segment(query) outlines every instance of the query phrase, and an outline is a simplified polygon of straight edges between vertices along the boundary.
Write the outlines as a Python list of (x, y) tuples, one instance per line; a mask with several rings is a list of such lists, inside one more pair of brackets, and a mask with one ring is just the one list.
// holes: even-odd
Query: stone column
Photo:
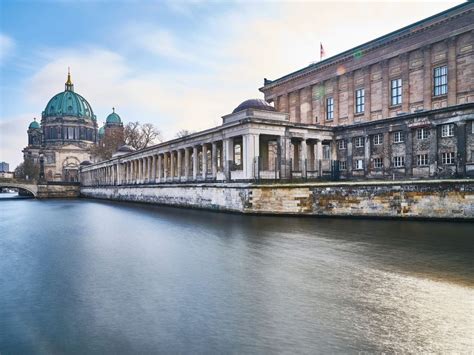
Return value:
[(423, 48), (424, 64), (424, 69), (423, 92), (423, 107), (425, 111), (431, 110), (432, 102), (432, 83), (433, 79), (431, 59), (431, 47), (428, 45)]
[(371, 169), (370, 168), (370, 159), (371, 141), (371, 137), (372, 136), (368, 135), (365, 137), (364, 152), (364, 174), (365, 176), (369, 175)]
[(185, 179), (188, 180), (189, 180), (189, 162), (190, 158), (189, 149), (190, 148), (186, 147), (184, 153), (184, 158), (185, 162), (184, 167), (184, 171)]
[(226, 180), (227, 181), (229, 181), (231, 177), (231, 166), (233, 163), (233, 138), (227, 138), (223, 140), (223, 146), (224, 172)]
[(364, 69), (364, 101), (365, 99), (364, 106), (364, 116), (366, 120), (370, 120), (371, 118), (371, 87), (370, 70), (370, 66), (369, 66)]
[(289, 137), (285, 136), (279, 136), (278, 141), (278, 150), (277, 154), (280, 167), (280, 179), (288, 179), (290, 170), (289, 163), (290, 165), (290, 147), (291, 141)]
[(322, 140), (320, 139), (319, 138), (316, 144), (317, 165), (318, 175), (319, 177), (322, 176), (322, 161), (323, 155)]
[(348, 177), (352, 176), (353, 164), (353, 141), (352, 137), (351, 137), (347, 139), (347, 164), (346, 162), (347, 168), (347, 175)]
[(204, 181), (206, 179), (207, 171), (207, 163), (208, 165), (207, 158), (207, 146), (206, 144), (202, 144), (202, 177)]
[(384, 60), (381, 62), (382, 74), (382, 118), (388, 118), (389, 114), (389, 107), (390, 103), (389, 92), (390, 91), (389, 84), (389, 65), (388, 60)]
[(245, 179), (253, 179), (257, 177), (256, 164), (256, 160), (259, 156), (259, 134), (248, 134), (243, 136), (243, 173)]
[(179, 149), (177, 149), (177, 177), (179, 181), (181, 180), (182, 172), (182, 161), (181, 156), (182, 158), (181, 150)]
[(195, 181), (197, 180), (198, 170), (198, 150), (197, 146), (194, 146), (193, 149), (193, 180)]
[(355, 73), (352, 72), (348, 73), (348, 75), (347, 79), (348, 79), (347, 85), (348, 89), (348, 99), (347, 97), (348, 105), (348, 119), (350, 125), (354, 122), (354, 111), (355, 113), (354, 105), (355, 105), (354, 101), (355, 97), (354, 86), (354, 74)]
[(456, 69), (457, 71), (456, 46), (456, 37), (451, 37), (448, 41), (448, 106), (456, 105), (457, 83), (457, 76)]
[(409, 84), (409, 58), (408, 53), (405, 53), (400, 56), (401, 64), (401, 68), (402, 90), (402, 112), (404, 112), (409, 113), (410, 109), (410, 105)]
[(176, 175), (176, 170), (175, 157), (175, 153), (174, 151), (170, 151), (170, 172), (171, 180), (174, 180)]
[(466, 144), (467, 140), (466, 133), (466, 121), (460, 121), (455, 124), (455, 135), (457, 138), (457, 154), (455, 160), (457, 167), (457, 172), (460, 177), (465, 177), (466, 175)]
[(152, 159), (152, 171), (151, 178), (153, 182), (156, 182), (156, 156), (157, 155), (153, 154)]
[(212, 165), (212, 178), (215, 179), (216, 179), (217, 175), (217, 142), (212, 142), (212, 157), (211, 155), (212, 162), (211, 167)]
[(168, 154), (169, 153), (165, 152), (163, 154), (163, 181), (166, 182), (168, 177), (169, 172), (168, 171)]
[(116, 168), (117, 174), (116, 184), (119, 185), (121, 184), (121, 166), (120, 162), (117, 162)]
[(334, 112), (333, 116), (334, 116), (333, 120), (334, 124), (334, 126), (337, 126), (339, 122), (339, 76), (337, 76), (334, 80), (333, 99), (334, 106), (333, 108)]
[(300, 146), (300, 154), (301, 166), (302, 176), (306, 176), (307, 172), (307, 145), (306, 140), (304, 137), (301, 141)]
[(406, 127), (405, 136), (406, 136), (405, 149), (405, 176), (408, 178), (412, 176), (412, 172), (413, 152), (413, 131), (408, 127)]

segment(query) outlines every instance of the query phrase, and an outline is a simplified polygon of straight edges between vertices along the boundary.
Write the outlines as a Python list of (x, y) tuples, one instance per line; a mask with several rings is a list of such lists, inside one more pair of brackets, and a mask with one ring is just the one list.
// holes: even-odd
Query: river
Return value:
[(147, 353), (277, 353), (432, 352), (470, 352), (474, 350), (474, 229), (472, 223), (247, 216), (194, 210), (88, 200), (29, 200), (0, 200), (0, 354), (52, 354), (67, 353), (90, 354)]

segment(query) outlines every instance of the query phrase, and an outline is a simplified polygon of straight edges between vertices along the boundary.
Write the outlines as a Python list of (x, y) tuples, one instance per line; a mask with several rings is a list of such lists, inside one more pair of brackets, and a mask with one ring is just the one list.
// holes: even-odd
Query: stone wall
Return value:
[(434, 181), (317, 183), (258, 185), (254, 184), (207, 184), (136, 186), (81, 187), (82, 197), (151, 203), (183, 207), (199, 208), (246, 213), (267, 214), (369, 217), (455, 219), (474, 220), (474, 180), (452, 180)]
[(37, 184), (37, 193), (36, 197), (40, 199), (53, 198), (76, 198), (80, 196), (80, 187), (79, 183), (58, 183), (49, 182), (46, 184)]

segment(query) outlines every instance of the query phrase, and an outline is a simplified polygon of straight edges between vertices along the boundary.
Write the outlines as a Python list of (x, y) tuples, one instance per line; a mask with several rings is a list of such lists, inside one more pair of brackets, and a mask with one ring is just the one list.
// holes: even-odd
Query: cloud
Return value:
[(0, 33), (0, 65), (4, 64), (5, 60), (11, 55), (15, 48), (15, 44), (14, 40), (10, 37), (4, 34)]
[(26, 147), (28, 142), (27, 133), (28, 124), (33, 120), (34, 114), (30, 112), (26, 112), (12, 117), (5, 118), (0, 121), (0, 161), (4, 161), (10, 164), (10, 170), (14, 170), (17, 165), (23, 161), (22, 149)]

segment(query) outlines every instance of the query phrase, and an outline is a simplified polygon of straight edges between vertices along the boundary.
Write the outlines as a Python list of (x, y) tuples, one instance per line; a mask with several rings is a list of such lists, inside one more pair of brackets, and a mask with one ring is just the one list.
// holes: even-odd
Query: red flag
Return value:
[(322, 44), (320, 41), (320, 59), (321, 61), (324, 56), (325, 58), (325, 52)]

